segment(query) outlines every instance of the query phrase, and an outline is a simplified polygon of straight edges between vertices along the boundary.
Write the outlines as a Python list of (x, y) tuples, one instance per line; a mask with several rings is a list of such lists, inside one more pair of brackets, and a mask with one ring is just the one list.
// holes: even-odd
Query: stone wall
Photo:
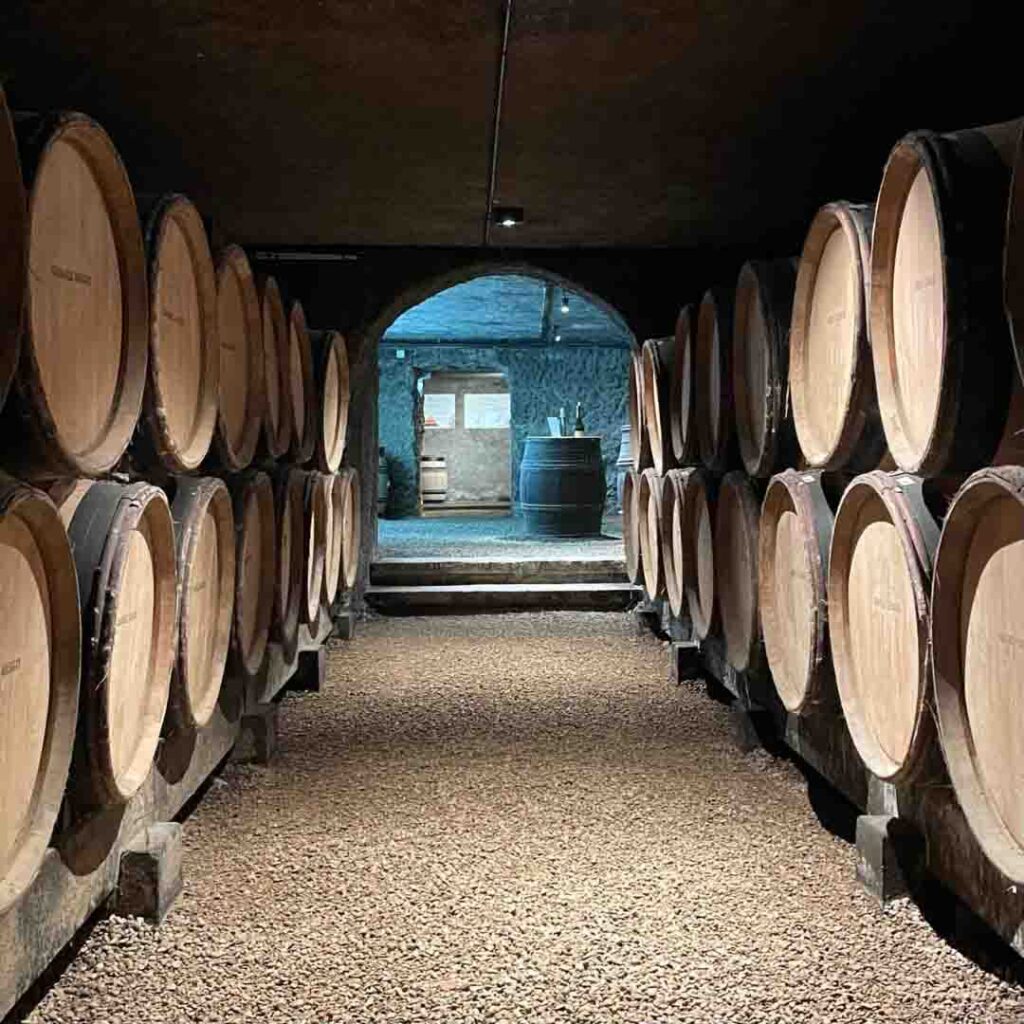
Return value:
[(513, 501), (518, 493), (518, 471), (524, 440), (529, 434), (548, 433), (546, 419), (564, 406), (570, 422), (577, 401), (582, 402), (587, 431), (601, 434), (610, 505), (615, 499), (615, 468), (626, 410), (626, 387), (629, 352), (626, 348), (571, 346), (470, 347), (466, 346), (406, 346), (403, 359), (397, 358), (398, 345), (380, 345), (380, 444), (385, 447), (392, 487), (388, 515), (396, 516), (413, 514), (417, 511), (418, 477), (414, 421), (417, 371), (455, 370), (501, 372), (507, 376), (511, 403), (511, 429)]

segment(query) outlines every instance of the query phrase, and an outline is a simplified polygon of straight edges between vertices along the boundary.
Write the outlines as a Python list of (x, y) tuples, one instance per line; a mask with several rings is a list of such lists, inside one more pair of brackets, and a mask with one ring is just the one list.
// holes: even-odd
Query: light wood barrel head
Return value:
[(928, 586), (930, 582), (930, 560), (938, 530), (920, 499), (920, 481), (901, 474), (868, 473), (856, 478), (847, 489), (837, 511), (829, 557), (828, 594), (831, 642), (837, 687), (851, 736), (865, 765), (880, 778), (896, 781), (911, 777), (923, 757), (922, 738), (926, 730)]
[(242, 538), (239, 562), (240, 568), (240, 581), (236, 598), (241, 612), (239, 620), (240, 644), (244, 653), (251, 654), (257, 646), (256, 639), (258, 630), (260, 577), (261, 573), (261, 509), (254, 495), (246, 501), (242, 523)]
[(859, 373), (870, 372), (870, 367), (861, 367), (861, 354), (866, 348), (865, 282), (867, 278), (867, 238), (859, 228), (856, 210), (847, 204), (835, 203), (819, 209), (808, 232), (798, 270), (791, 329), (790, 380), (794, 420), (802, 452), (811, 467), (827, 467), (841, 459), (852, 416), (861, 412), (854, 408)]
[(329, 608), (338, 595), (342, 566), (342, 550), (344, 527), (344, 487), (339, 474), (325, 474), (322, 478), (328, 510), (328, 524), (324, 576), (323, 595), (324, 601)]
[(744, 461), (749, 466), (756, 461), (765, 444), (768, 411), (767, 404), (769, 386), (768, 333), (758, 279), (752, 265), (748, 263), (742, 269), (738, 280), (735, 304), (733, 367), (738, 436)]
[(29, 279), (26, 343), (25, 390), (42, 448), (41, 464), (27, 467), (41, 477), (59, 472), (89, 475), (107, 472), (124, 452), (139, 417), (145, 381), (148, 301), (143, 244), (135, 201), (125, 170), (109, 137), (98, 124), (81, 114), (64, 114), (46, 123), (45, 143), (34, 156), (29, 201)]
[(759, 505), (750, 481), (742, 472), (733, 472), (724, 476), (719, 490), (714, 527), (716, 590), (727, 660), (738, 671), (745, 671), (756, 662), (759, 640), (758, 626), (757, 547), (759, 520)]
[(343, 503), (345, 527), (343, 534), (342, 557), (342, 580), (346, 590), (352, 590), (356, 585), (359, 575), (362, 531), (361, 498), (361, 488), (358, 473), (354, 468), (349, 467), (341, 471), (345, 482)]
[(52, 503), (41, 493), (0, 475), (0, 662), (0, 915), (23, 894), (40, 867), (58, 814), (70, 765), (78, 704), (81, 639), (75, 571), (67, 536)]
[(264, 371), (264, 406), (263, 431), (266, 448), (271, 457), (280, 458), (287, 453), (291, 439), (291, 414), (289, 383), (289, 359), (288, 323), (278, 284), (274, 277), (268, 276), (261, 280), (260, 294)]
[(0, 878), (4, 878), (34, 822), (34, 792), (40, 776), (45, 772), (45, 744), (50, 696), (50, 620), (49, 589), (43, 557), (29, 524), (16, 515), (0, 517), (0, 637), (0, 668)]
[(685, 575), (688, 570), (683, 532), (685, 527), (685, 478), (693, 470), (685, 469), (672, 469), (665, 476), (662, 491), (662, 506), (660, 522), (661, 533), (659, 554), (664, 578), (664, 587), (672, 615), (678, 618), (682, 615), (685, 601)]
[(0, 235), (4, 240), (4, 256), (0, 264), (0, 407), (2, 407), (17, 366), (24, 310), (28, 240), (28, 222), (26, 201), (17, 146), (2, 86), (0, 86)]
[(185, 196), (169, 196), (157, 206), (149, 232), (151, 309), (150, 314), (150, 350), (147, 412), (158, 452), (172, 471), (188, 471), (196, 468), (208, 453), (216, 423), (218, 400), (220, 359), (217, 341), (217, 293), (216, 278), (205, 229), (198, 211)]
[(169, 507), (163, 493), (155, 488), (147, 488), (144, 508), (131, 529), (121, 538), (121, 551), (116, 558), (116, 603), (113, 613), (113, 630), (105, 693), (106, 724), (112, 781), (123, 801), (131, 798), (146, 778), (155, 755), (168, 700), (171, 673), (177, 646), (177, 595), (175, 543)]
[(320, 395), (320, 409), (316, 445), (316, 462), (320, 472), (333, 473), (340, 467), (346, 440), (350, 398), (350, 381), (347, 348), (344, 337), (336, 331), (309, 332), (313, 355), (316, 388)]
[(697, 450), (694, 424), (694, 334), (696, 327), (696, 312), (690, 305), (680, 309), (675, 328), (675, 347), (671, 373), (669, 423), (672, 449), (675, 461), (680, 465), (694, 460)]
[(699, 639), (703, 639), (711, 632), (715, 618), (715, 561), (711, 506), (709, 500), (707, 479), (702, 471), (696, 470), (688, 476), (686, 484), (684, 529), (681, 534), (688, 546), (686, 555), (693, 569), (683, 577), (688, 607), (695, 634)]
[(281, 467), (276, 475), (275, 500), (277, 540), (272, 627), (272, 638), (283, 646), (286, 659), (291, 660), (296, 650), (305, 571), (304, 552), (305, 486), (304, 474), (300, 469)]
[(758, 548), (760, 613), (767, 659), (777, 691), (787, 711), (803, 714), (822, 699), (832, 699), (832, 693), (822, 693), (822, 668), (825, 658), (827, 616), (826, 581), (833, 517), (821, 487), (819, 473), (786, 471), (772, 478), (762, 506)]
[(71, 453), (86, 454), (102, 443), (116, 405), (122, 362), (123, 328), (123, 299), (117, 245), (101, 182), (89, 157), (72, 135), (55, 139), (38, 170), (32, 191), (30, 312), (32, 344), (41, 384), (61, 439)]
[(314, 624), (318, 617), (322, 596), (326, 556), (328, 510), (324, 488), (319, 474), (312, 472), (306, 475), (304, 550), (304, 575), (302, 621)]
[(1019, 779), (1024, 766), (1024, 705), (1019, 686), (1024, 670), (1024, 468), (1017, 466), (978, 471), (963, 485), (948, 513), (937, 555), (933, 591), (932, 643), (936, 702), (943, 752), (960, 804), (977, 839), (994, 864), (1014, 881), (1024, 881), (1024, 806)]
[(642, 377), (643, 413), (651, 459), (659, 474), (670, 468), (674, 460), (672, 451), (670, 402), (672, 368), (675, 357), (676, 339), (672, 337), (653, 339), (644, 342), (641, 358)]
[(303, 307), (299, 302), (293, 302), (289, 310), (288, 321), (289, 400), (291, 411), (291, 423), (292, 437), (291, 453), (294, 461), (301, 464), (307, 462), (313, 456), (320, 427), (317, 412), (317, 400), (309, 334)]
[(705, 466), (716, 471), (725, 471), (734, 457), (732, 358), (733, 336), (733, 292), (715, 287), (705, 292), (699, 307), (694, 338), (694, 423), (700, 459)]
[(876, 208), (872, 247), (870, 315), (871, 339), (880, 411), (890, 451), (899, 466), (913, 472), (925, 466), (937, 426), (946, 360), (946, 283), (941, 224), (928, 168), (915, 145), (904, 142), (895, 147), (886, 166)]
[(640, 584), (642, 580), (639, 509), (640, 474), (634, 469), (629, 469), (625, 475), (623, 489), (623, 539), (627, 577), (632, 584)]
[(662, 562), (661, 539), (662, 499), (663, 479), (652, 467), (641, 474), (638, 503), (638, 523), (645, 590), (649, 598), (653, 600), (664, 593), (664, 567)]
[(178, 490), (172, 510), (176, 526), (178, 570), (180, 593), (178, 683), (184, 692), (172, 694), (176, 711), (191, 728), (203, 728), (212, 719), (220, 694), (229, 646), (235, 594), (235, 531), (230, 496), (223, 482), (215, 478), (179, 479)]
[(632, 467), (638, 472), (647, 466), (650, 460), (650, 451), (645, 421), (643, 387), (643, 370), (642, 349), (633, 348), (631, 352), (627, 394), (628, 415), (630, 426)]
[(218, 451), (226, 467), (233, 470), (242, 469), (250, 463), (254, 454), (262, 421), (262, 386), (264, 373), (259, 305), (250, 266), (241, 247), (231, 245), (222, 252), (217, 269), (217, 312), (220, 363), (218, 434)]

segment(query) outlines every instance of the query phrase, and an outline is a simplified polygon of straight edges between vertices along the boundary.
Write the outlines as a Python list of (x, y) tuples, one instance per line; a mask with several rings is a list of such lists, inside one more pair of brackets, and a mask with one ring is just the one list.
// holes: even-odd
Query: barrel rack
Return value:
[(670, 677), (679, 684), (707, 681), (711, 692), (716, 686), (725, 690), (734, 716), (736, 744), (746, 751), (763, 744), (783, 744), (805, 765), (856, 808), (857, 877), (882, 904), (901, 896), (922, 897), (930, 883), (937, 883), (952, 896), (951, 920), (940, 922), (953, 938), (972, 948), (991, 943), (990, 931), (1003, 945), (1001, 957), (1008, 950), (1024, 958), (1024, 888), (1016, 885), (989, 862), (970, 830), (938, 754), (925, 782), (896, 785), (877, 779), (860, 761), (838, 706), (805, 716), (788, 713), (780, 702), (766, 667), (739, 673), (727, 663), (721, 638), (713, 635), (699, 642), (694, 639), (688, 619), (672, 617), (665, 600), (643, 601), (634, 610), (643, 626), (670, 640)]
[(180, 827), (174, 820), (227, 759), (267, 764), (273, 752), (278, 699), (286, 688), (318, 692), (323, 679), (325, 644), (330, 637), (348, 640), (353, 636), (354, 615), (347, 598), (340, 599), (330, 610), (324, 607), (314, 625), (300, 627), (296, 655), (287, 661), (280, 644), (270, 643), (260, 671), (249, 679), (230, 668), (226, 672), (217, 708), (208, 726), (188, 732), (166, 733), (161, 740), (153, 767), (139, 792), (122, 808), (101, 811), (74, 822), (64, 809), (40, 870), (30, 887), (0, 915), (0, 1019), (10, 1012), (93, 915), (105, 905), (120, 913), (161, 921), (181, 889)]

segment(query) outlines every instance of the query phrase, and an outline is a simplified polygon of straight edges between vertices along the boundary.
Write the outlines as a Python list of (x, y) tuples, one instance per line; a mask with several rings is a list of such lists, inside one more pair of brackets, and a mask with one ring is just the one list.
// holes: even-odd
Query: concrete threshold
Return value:
[(490, 556), (446, 558), (383, 558), (371, 564), (370, 578), (372, 586), (450, 586), (482, 584), (612, 583), (626, 583), (623, 559), (602, 557), (545, 558), (527, 557), (497, 558)]
[(387, 615), (447, 615), (550, 610), (625, 611), (637, 602), (640, 590), (629, 583), (609, 582), (573, 582), (562, 583), (525, 584), (521, 583), (411, 586), (371, 586), (365, 593), (366, 602), (377, 611)]

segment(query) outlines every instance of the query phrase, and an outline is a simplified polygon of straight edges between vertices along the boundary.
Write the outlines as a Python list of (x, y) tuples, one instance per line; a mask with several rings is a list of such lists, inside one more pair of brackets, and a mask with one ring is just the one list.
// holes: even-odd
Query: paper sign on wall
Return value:
[(424, 427), (428, 429), (454, 429), (456, 419), (456, 395), (451, 393), (424, 393), (423, 398), (423, 405)]
[(499, 429), (508, 428), (510, 423), (510, 394), (504, 393), (465, 394), (464, 399), (464, 425), (466, 429)]

